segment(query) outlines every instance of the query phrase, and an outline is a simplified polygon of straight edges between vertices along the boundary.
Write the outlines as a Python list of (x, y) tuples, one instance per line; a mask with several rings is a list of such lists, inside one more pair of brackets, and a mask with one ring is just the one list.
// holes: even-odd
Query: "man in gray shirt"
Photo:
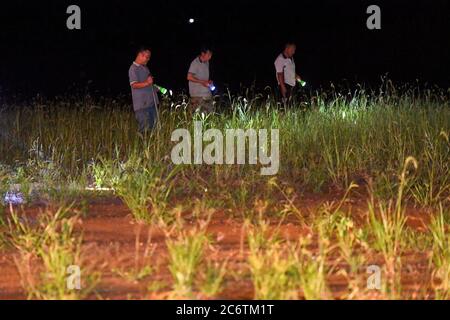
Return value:
[(143, 47), (138, 50), (136, 58), (129, 70), (129, 81), (132, 93), (133, 107), (138, 124), (139, 130), (142, 133), (153, 128), (155, 126), (157, 119), (157, 113), (156, 109), (159, 103), (156, 87), (153, 86), (153, 79), (147, 66), (151, 56), (151, 52), (149, 48)]
[(204, 111), (208, 113), (214, 112), (214, 105), (211, 91), (213, 91), (213, 81), (210, 80), (209, 63), (212, 57), (212, 50), (206, 47), (201, 50), (201, 54), (193, 60), (188, 71), (187, 80), (189, 81), (190, 105), (194, 111)]

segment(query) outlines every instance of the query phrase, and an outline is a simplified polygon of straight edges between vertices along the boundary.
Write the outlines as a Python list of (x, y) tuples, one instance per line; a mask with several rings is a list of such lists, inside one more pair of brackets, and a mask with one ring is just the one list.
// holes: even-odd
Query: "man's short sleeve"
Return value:
[(198, 73), (197, 69), (197, 65), (195, 59), (193, 62), (192, 60), (190, 67), (188, 71), (188, 73), (190, 73), (194, 75), (196, 75)]
[(129, 70), (129, 82), (131, 86), (134, 83), (139, 82), (138, 80), (137, 69), (133, 66), (131, 66)]
[(283, 59), (280, 58), (282, 57), (278, 57), (275, 61), (275, 68), (277, 73), (283, 73), (284, 71), (284, 67), (285, 67)]

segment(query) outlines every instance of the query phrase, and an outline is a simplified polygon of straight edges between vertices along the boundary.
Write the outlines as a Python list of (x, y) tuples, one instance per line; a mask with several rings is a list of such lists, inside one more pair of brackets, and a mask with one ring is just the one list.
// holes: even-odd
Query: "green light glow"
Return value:
[(162, 87), (157, 85), (154, 86), (164, 95), (166, 95), (168, 91), (168, 89)]

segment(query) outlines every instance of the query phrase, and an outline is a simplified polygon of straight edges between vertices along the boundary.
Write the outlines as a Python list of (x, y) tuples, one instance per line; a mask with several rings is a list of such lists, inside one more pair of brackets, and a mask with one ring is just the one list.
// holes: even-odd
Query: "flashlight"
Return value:
[(19, 192), (7, 192), (5, 196), (4, 197), (4, 203), (8, 204), (17, 205), (23, 204), (25, 201), (23, 194)]
[(171, 93), (171, 90), (169, 90), (163, 87), (156, 85), (154, 86), (164, 95), (166, 95), (168, 92)]
[(209, 88), (211, 91), (215, 91), (216, 90), (216, 86), (215, 85), (211, 83), (209, 86)]
[(306, 86), (306, 82), (300, 79), (297, 80), (303, 88), (304, 87)]

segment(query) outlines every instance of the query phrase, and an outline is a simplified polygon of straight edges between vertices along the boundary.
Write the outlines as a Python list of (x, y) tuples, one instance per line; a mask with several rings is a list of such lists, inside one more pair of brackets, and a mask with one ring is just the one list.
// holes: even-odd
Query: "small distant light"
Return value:
[(19, 192), (7, 192), (5, 196), (4, 197), (4, 203), (7, 204), (19, 205), (24, 203), (25, 202), (23, 194)]
[(191, 24), (193, 24), (195, 21), (195, 19), (191, 18), (187, 21)]

